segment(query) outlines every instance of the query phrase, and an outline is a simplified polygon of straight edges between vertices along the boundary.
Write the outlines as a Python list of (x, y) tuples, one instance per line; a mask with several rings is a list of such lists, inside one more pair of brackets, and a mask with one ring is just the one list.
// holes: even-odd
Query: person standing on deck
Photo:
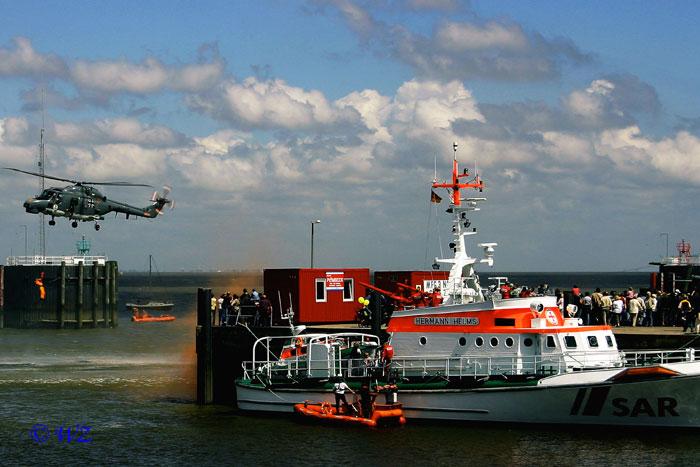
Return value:
[(259, 303), (260, 316), (262, 321), (261, 325), (266, 325), (272, 326), (272, 314), (273, 308), (271, 302), (265, 293), (263, 293)]
[(581, 306), (580, 304), (581, 312), (581, 316), (584, 325), (588, 325), (592, 324), (592, 300), (590, 292), (586, 291), (581, 300)]
[(642, 306), (640, 306), (640, 300), (634, 297), (629, 299), (628, 304), (628, 311), (630, 315), (631, 325), (632, 327), (636, 327), (638, 318), (640, 312), (645, 309), (642, 301)]
[(607, 325), (611, 324), (612, 318), (611, 314), (612, 312), (612, 305), (613, 301), (612, 299), (612, 295), (606, 291), (602, 295), (601, 302), (602, 318), (603, 320), (601, 324)]
[(600, 288), (596, 288), (594, 293), (591, 295), (592, 307), (592, 311), (594, 319), (596, 324), (605, 324), (605, 320), (603, 316), (602, 305), (602, 299), (603, 295), (601, 292)]
[(624, 305), (624, 300), (622, 296), (616, 296), (612, 302), (611, 317), (611, 326), (614, 322), (615, 327), (619, 327), (621, 322)]
[(340, 413), (340, 402), (342, 401), (346, 410), (346, 414), (350, 412), (348, 403), (345, 396), (345, 391), (349, 391), (354, 393), (345, 382), (338, 378), (334, 384), (333, 389), (335, 396), (336, 414), (339, 415)]
[(679, 303), (678, 308), (681, 314), (681, 318), (683, 322), (683, 332), (690, 330), (691, 332), (695, 331), (695, 328), (697, 316), (697, 311), (694, 310), (691, 304), (686, 295), (683, 295), (681, 300)]
[(212, 326), (216, 326), (216, 318), (217, 318), (216, 314), (218, 303), (218, 301), (216, 297), (212, 295), (211, 300), (210, 306), (211, 310), (211, 322)]
[(657, 304), (657, 296), (650, 291), (647, 294), (647, 298), (645, 302), (646, 316), (645, 325), (650, 327), (654, 327), (654, 316), (656, 312)]
[[(231, 307), (232, 315), (235, 315), (235, 320), (234, 325), (237, 324), (240, 317), (241, 309), (240, 304), (240, 300), (237, 294), (233, 294), (231, 303)], [(230, 324), (231, 318), (230, 316), (229, 318), (229, 323), (227, 324)]]

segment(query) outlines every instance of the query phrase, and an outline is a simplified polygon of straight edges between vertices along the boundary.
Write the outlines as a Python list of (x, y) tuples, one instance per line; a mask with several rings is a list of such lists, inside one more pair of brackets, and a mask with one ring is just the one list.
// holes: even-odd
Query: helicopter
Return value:
[(118, 201), (110, 200), (92, 185), (97, 185), (152, 187), (151, 185), (122, 182), (97, 182), (81, 181), (51, 176), (8, 167), (4, 169), (53, 180), (73, 183), (73, 185), (64, 187), (50, 187), (43, 190), (40, 194), (25, 201), (23, 205), (27, 213), (48, 215), (52, 217), (48, 223), (52, 226), (56, 224), (55, 217), (65, 217), (71, 220), (73, 229), (78, 226), (78, 222), (95, 222), (94, 229), (100, 231), (100, 225), (96, 222), (104, 219), (104, 215), (110, 212), (124, 213), (127, 219), (131, 216), (153, 218), (161, 214), (165, 205), (169, 205), (172, 210), (175, 201), (166, 198), (172, 189), (166, 185), (160, 195), (155, 191), (151, 199), (151, 204), (145, 207), (137, 207)]

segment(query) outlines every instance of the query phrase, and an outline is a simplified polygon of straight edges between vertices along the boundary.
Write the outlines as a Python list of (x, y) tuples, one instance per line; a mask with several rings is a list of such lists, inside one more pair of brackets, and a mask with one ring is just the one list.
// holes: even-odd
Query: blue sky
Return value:
[[(476, 159), (486, 181), (488, 202), (474, 220), (480, 231), (479, 241), (497, 241), (496, 269), (524, 271), (627, 270), (642, 268), (666, 249), (660, 232), (669, 232), (672, 240), (698, 240), (697, 199), (700, 174), (700, 102), (697, 86), (700, 3), (688, 1), (646, 2), (393, 0), (373, 1), (346, 0), (252, 2), (0, 2), (0, 164), (32, 170), (35, 166), (40, 116), (37, 97), (46, 89), (48, 172), (57, 176), (94, 180), (123, 180), (173, 185), (178, 208), (153, 222), (107, 218), (98, 234), (87, 223), (74, 230), (64, 221), (49, 230), (49, 254), (69, 253), (83, 233), (93, 242), (94, 250), (119, 260), (123, 269), (143, 269), (151, 252), (165, 270), (304, 266), (308, 262), (309, 220), (319, 218), (315, 255), (320, 266), (368, 266), (374, 269), (424, 268), (439, 250), (434, 226), (426, 236), (427, 192), (435, 156), (441, 176), (448, 177), (452, 141), (459, 143), (459, 160), (471, 167)], [(37, 180), (5, 174), (0, 185), (0, 251), (24, 253), (23, 225), (29, 225), (30, 251), (34, 248), (37, 220), (20, 208), (23, 200), (36, 191)], [(141, 190), (109, 189), (108, 196), (143, 205), (151, 194)]]

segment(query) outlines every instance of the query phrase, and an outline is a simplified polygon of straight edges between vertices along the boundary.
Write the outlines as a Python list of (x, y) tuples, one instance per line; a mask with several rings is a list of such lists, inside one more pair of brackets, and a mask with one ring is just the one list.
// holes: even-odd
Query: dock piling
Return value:
[(210, 288), (198, 288), (197, 303), (196, 351), (197, 353), (197, 402), (200, 406), (212, 403), (213, 399), (213, 377), (212, 344), (212, 332), (210, 307), (212, 292)]

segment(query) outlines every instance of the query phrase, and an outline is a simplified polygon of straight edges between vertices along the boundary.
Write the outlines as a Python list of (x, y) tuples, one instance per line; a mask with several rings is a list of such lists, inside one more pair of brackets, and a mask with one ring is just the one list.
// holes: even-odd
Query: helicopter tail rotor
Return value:
[(175, 204), (174, 200), (168, 198), (168, 196), (172, 190), (171, 186), (165, 185), (161, 193), (154, 192), (152, 198), (151, 196), (151, 201), (157, 204), (155, 209), (158, 215), (162, 215), (164, 206), (169, 206), (171, 210), (174, 208)]

